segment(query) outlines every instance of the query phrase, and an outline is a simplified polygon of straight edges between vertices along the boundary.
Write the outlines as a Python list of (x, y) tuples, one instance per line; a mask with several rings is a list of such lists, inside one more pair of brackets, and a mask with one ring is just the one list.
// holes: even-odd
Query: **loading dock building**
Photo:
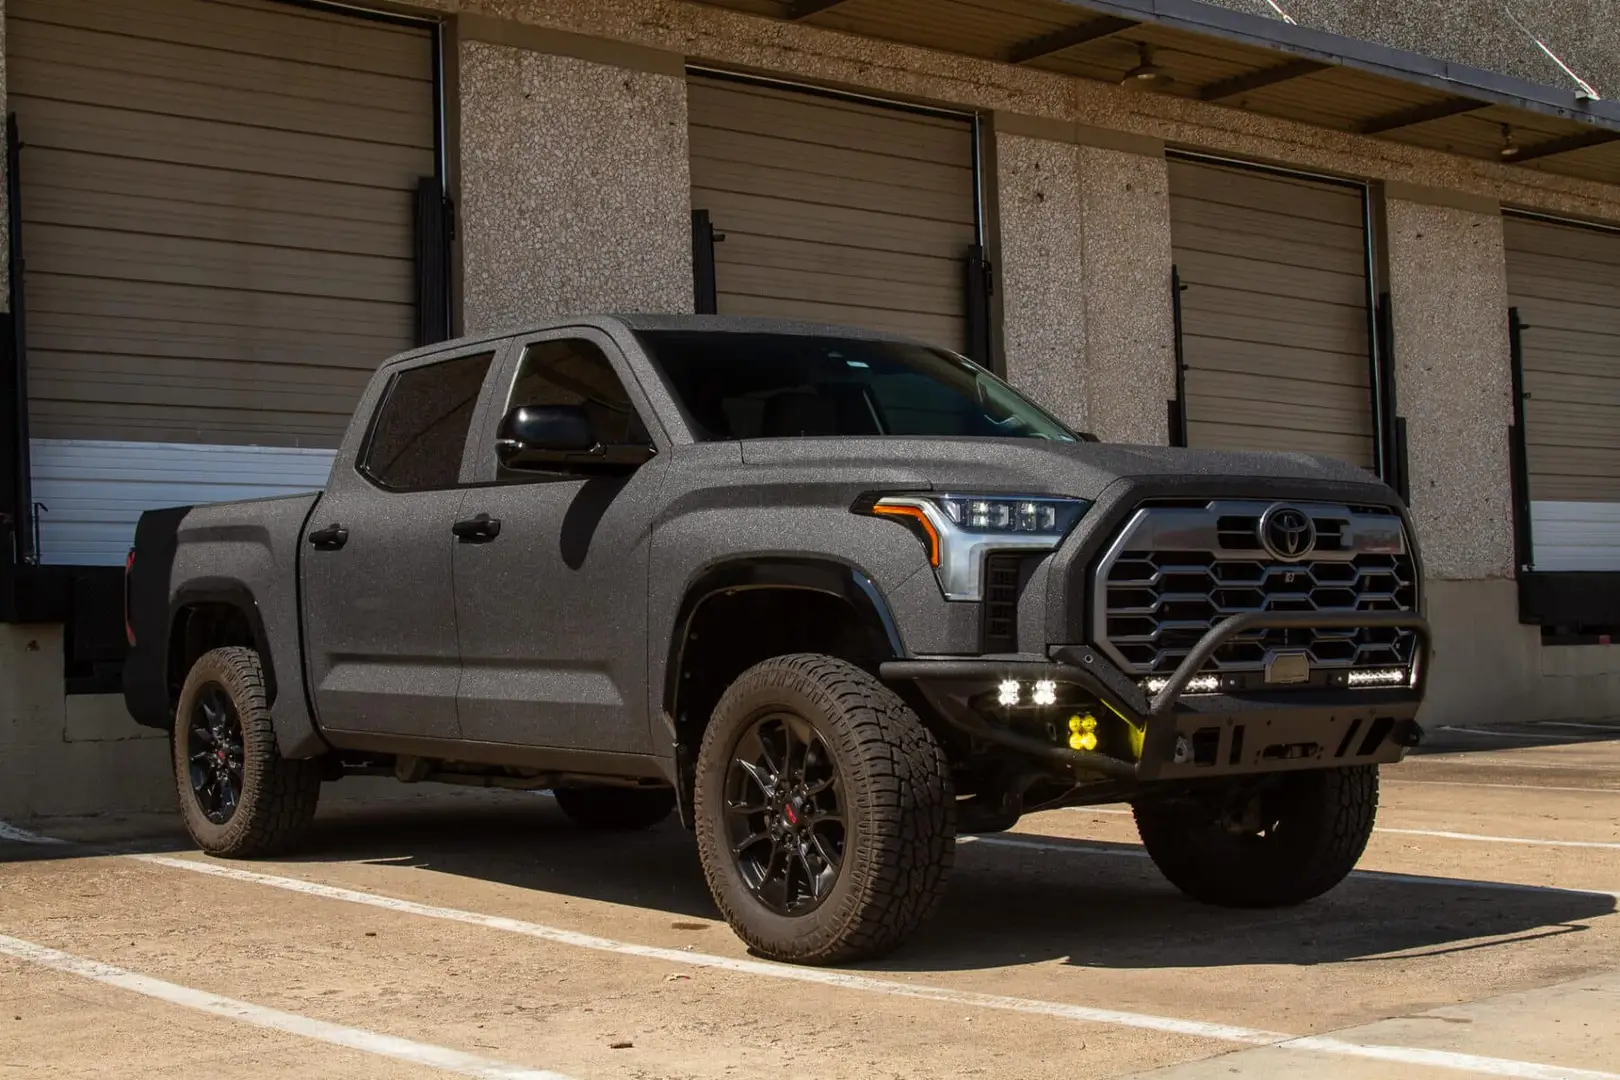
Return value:
[[(121, 567), (140, 509), (318, 487), (357, 394), (379, 359), (416, 344), (566, 311), (614, 309), (800, 316), (903, 331), (975, 356), (1103, 439), (1328, 453), (1370, 469), (1409, 496), (1425, 540), (1429, 612), (1438, 632), (1430, 722), (1620, 714), (1620, 467), (1620, 107), (1552, 77), (1525, 78), (1190, 0), (359, 0), (4, 0), (8, 234), (0, 444), (0, 813), (54, 813), (166, 800), (165, 755), (120, 713)], [(66, 761), (68, 784), (37, 762)]]

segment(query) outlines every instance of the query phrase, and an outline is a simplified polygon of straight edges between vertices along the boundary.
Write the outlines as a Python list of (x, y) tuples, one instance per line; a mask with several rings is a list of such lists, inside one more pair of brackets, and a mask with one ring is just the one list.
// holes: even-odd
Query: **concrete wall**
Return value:
[(1055, 410), (1069, 423), (1109, 441), (1162, 444), (1168, 440), (1166, 401), (1174, 395), (1174, 354), (1167, 174), (1161, 145), (1145, 139), (1126, 146), (1082, 145), (1078, 128), (999, 113), (995, 125), (1003, 343), (1009, 380)]
[[(661, 70), (638, 70), (576, 56), (550, 54), (502, 43), (466, 39), (461, 43), (459, 104), (463, 319), (467, 333), (495, 329), (551, 316), (598, 311), (690, 312), (693, 301), (690, 236), (686, 88), (679, 57), (664, 59)], [(569, 49), (566, 35), (511, 35), (524, 45)], [(624, 54), (632, 62), (659, 61), (642, 50)]]
[(59, 626), (0, 625), (0, 820), (20, 821), (35, 817), (80, 815), (122, 811), (161, 811), (174, 807), (166, 734), (134, 725), (117, 696), (63, 696), (62, 632)]

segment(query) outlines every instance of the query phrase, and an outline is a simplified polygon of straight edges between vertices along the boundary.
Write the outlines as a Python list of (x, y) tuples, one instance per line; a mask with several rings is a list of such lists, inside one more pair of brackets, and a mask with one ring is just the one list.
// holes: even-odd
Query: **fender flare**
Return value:
[(761, 555), (729, 558), (702, 568), (688, 583), (673, 625), (667, 652), (662, 704), (666, 717), (673, 723), (676, 717), (685, 647), (693, 622), (702, 606), (711, 599), (744, 591), (771, 589), (809, 591), (833, 596), (847, 603), (878, 640), (884, 642), (892, 660), (909, 656), (886, 597), (862, 568), (829, 556)]
[(258, 603), (251, 589), (239, 579), (224, 577), (206, 577), (192, 580), (179, 588), (171, 601), (167, 634), (164, 641), (163, 669), (167, 672), (170, 659), (169, 653), (178, 621), (186, 609), (206, 604), (227, 606), (240, 613), (248, 624), (264, 675), (267, 703), (273, 705), (277, 697), (277, 680), (268, 637)]

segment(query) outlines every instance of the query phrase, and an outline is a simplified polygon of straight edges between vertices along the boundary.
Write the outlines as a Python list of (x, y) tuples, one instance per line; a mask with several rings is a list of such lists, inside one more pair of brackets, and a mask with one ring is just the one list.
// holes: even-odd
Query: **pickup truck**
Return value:
[(1379, 769), (1415, 746), (1429, 647), (1415, 534), (1398, 496), (1360, 468), (1313, 456), (1107, 445), (1071, 429), (965, 357), (898, 337), (837, 327), (706, 316), (585, 317), (436, 345), (386, 360), (363, 393), (322, 493), (147, 512), (140, 520), (128, 570), (127, 706), (138, 722), (171, 731), (178, 800), (194, 842), (215, 856), (248, 857), (286, 849), (311, 822), (322, 783), (357, 774), (547, 791), (585, 829), (647, 829), (675, 811), (696, 842), (714, 902), (746, 944), (771, 959), (823, 964), (876, 956), (899, 945), (939, 903), (959, 834), (1004, 830), (1035, 809), (1127, 801), (1147, 851), (1172, 884), (1205, 903), (1253, 907), (1299, 904), (1337, 885), (1358, 861), (1374, 823)]

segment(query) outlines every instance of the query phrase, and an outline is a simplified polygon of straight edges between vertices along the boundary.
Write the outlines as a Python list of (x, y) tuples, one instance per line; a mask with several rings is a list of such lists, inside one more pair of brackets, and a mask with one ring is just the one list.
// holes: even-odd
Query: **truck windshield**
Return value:
[(906, 342), (821, 336), (703, 331), (638, 331), (639, 336), (700, 441), (819, 436), (960, 436), (1032, 438), (1074, 442), (1082, 438), (981, 367), (952, 353)]

